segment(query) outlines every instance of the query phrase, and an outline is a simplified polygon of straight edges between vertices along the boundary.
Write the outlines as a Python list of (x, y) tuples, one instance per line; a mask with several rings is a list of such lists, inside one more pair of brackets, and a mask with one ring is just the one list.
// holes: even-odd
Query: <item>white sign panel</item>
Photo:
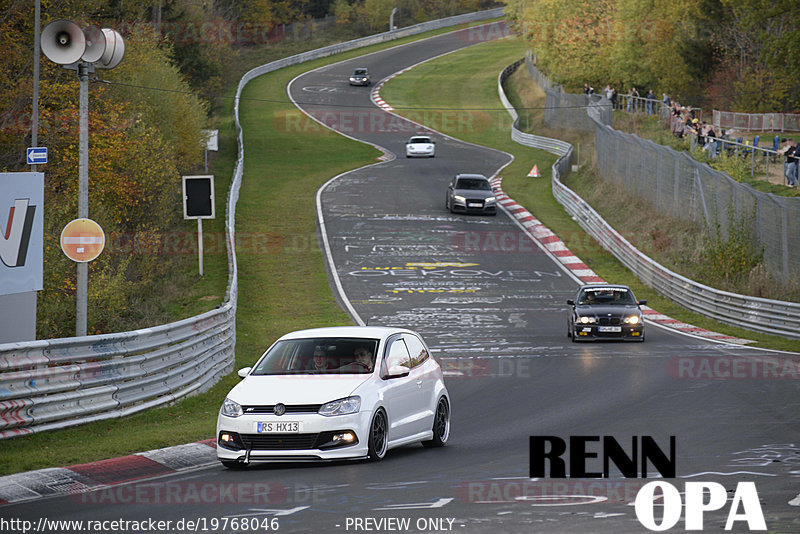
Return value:
[(36, 172), (21, 172), (17, 173), (0, 173), (0, 295), (37, 291), (43, 289), (43, 220), (44, 174)]
[(214, 129), (215, 130), (202, 130), (202, 131), (206, 138), (206, 150), (214, 151), (218, 151), (218, 130)]

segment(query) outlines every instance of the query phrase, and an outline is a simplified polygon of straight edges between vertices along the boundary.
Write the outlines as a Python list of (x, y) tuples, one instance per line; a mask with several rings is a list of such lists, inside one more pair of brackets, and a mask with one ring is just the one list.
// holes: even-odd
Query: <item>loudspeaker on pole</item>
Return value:
[(74, 63), (81, 59), (86, 49), (86, 39), (84, 34), (78, 25), (70, 21), (61, 19), (52, 22), (46, 26), (42, 32), (40, 39), (42, 52), (53, 62), (59, 64), (66, 65)]
[(105, 28), (102, 31), (105, 37), (105, 48), (103, 53), (96, 65), (97, 67), (111, 69), (117, 66), (122, 60), (125, 52), (124, 39), (116, 30)]
[(86, 43), (86, 49), (80, 60), (90, 63), (94, 63), (100, 60), (106, 48), (106, 40), (104, 32), (97, 25), (91, 25), (83, 29), (84, 36)]
[(110, 69), (115, 67), (122, 61), (125, 51), (124, 40), (118, 32), (112, 29), (105, 28), (101, 29), (93, 24), (83, 30), (76, 24), (67, 20), (56, 20), (45, 27), (41, 34), (40, 41), (42, 51), (52, 62), (63, 65), (70, 65), (80, 61), (93, 64), (97, 67)]

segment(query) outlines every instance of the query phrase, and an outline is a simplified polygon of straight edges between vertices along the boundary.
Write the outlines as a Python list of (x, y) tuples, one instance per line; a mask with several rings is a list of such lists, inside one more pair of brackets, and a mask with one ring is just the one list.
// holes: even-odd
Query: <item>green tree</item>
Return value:
[(712, 51), (709, 41), (710, 32), (703, 32), (703, 15), (716, 0), (602, 0), (594, 2), (576, 2), (568, 0), (507, 0), (507, 11), (514, 27), (529, 41), (538, 58), (539, 64), (555, 80), (574, 92), (587, 82), (598, 88), (610, 83), (620, 90), (634, 86), (648, 88), (673, 94), (683, 94), (703, 85), (699, 82), (707, 73)]
[[(800, 4), (789, 0), (775, 1), (760, 0), (744, 3), (733, 0), (720, 0), (721, 14), (714, 28), (714, 34), (718, 48), (719, 69), (715, 81), (720, 88), (714, 92), (721, 95), (732, 111), (758, 112), (791, 111), (800, 107), (800, 87), (797, 82), (800, 75), (800, 32), (797, 21), (800, 17)], [(735, 90), (723, 90), (732, 86)]]
[(394, 0), (363, 0), (363, 3), (358, 6), (357, 11), (358, 16), (365, 22), (366, 27), (369, 32), (387, 31), (390, 13), (395, 5)]
[(354, 20), (355, 10), (354, 6), (347, 0), (335, 0), (332, 6), (332, 12), (336, 19), (336, 24), (342, 26), (351, 24)]
[(176, 151), (178, 168), (188, 171), (194, 170), (202, 159), (203, 141), (201, 130), (207, 127), (207, 104), (191, 91), (191, 87), (183, 79), (179, 70), (170, 60), (170, 48), (166, 45), (159, 46), (152, 35), (135, 28), (126, 42), (126, 57), (118, 67), (110, 71), (101, 71), (101, 75), (113, 83), (113, 98), (130, 104), (129, 109), (136, 119), (153, 126), (160, 131), (164, 141)]

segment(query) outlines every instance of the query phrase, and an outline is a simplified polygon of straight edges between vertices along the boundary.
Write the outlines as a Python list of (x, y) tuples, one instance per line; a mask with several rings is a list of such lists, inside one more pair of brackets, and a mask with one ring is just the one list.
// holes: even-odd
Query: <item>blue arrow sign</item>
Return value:
[(32, 165), (47, 164), (47, 147), (34, 147), (32, 148), (27, 148), (27, 164)]

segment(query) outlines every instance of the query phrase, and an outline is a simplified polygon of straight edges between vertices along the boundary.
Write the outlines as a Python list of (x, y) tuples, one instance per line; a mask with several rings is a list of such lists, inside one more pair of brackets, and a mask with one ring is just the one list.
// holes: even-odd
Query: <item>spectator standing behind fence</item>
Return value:
[(670, 99), (666, 93), (662, 93), (662, 99), (661, 101), (663, 106), (668, 107), (672, 106), (671, 105)]
[(654, 93), (651, 88), (646, 95), (647, 102), (646, 103), (646, 111), (647, 115), (653, 115), (655, 108), (656, 98)]
[(798, 165), (797, 142), (794, 140), (789, 140), (783, 139), (784, 146), (777, 152), (785, 156), (785, 160), (784, 173), (789, 187), (796, 187), (798, 182)]
[(584, 85), (583, 93), (586, 94), (593, 94), (594, 92), (594, 88), (588, 85), (590, 84), (586, 83)]
[(617, 105), (618, 98), (618, 94), (615, 88), (611, 87), (611, 95), (610, 100), (612, 104), (612, 109), (616, 109)]
[(712, 159), (716, 157), (719, 150), (719, 142), (716, 138), (717, 136), (712, 124), (708, 124), (705, 133), (706, 143), (703, 150), (707, 152)]

